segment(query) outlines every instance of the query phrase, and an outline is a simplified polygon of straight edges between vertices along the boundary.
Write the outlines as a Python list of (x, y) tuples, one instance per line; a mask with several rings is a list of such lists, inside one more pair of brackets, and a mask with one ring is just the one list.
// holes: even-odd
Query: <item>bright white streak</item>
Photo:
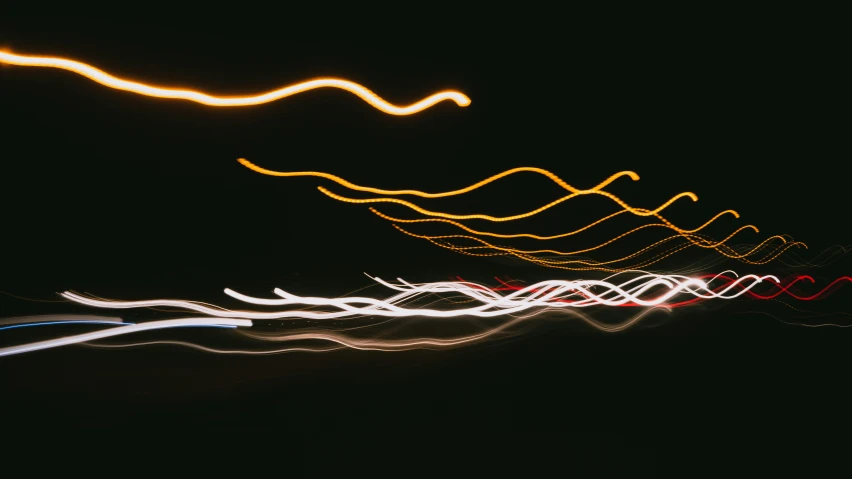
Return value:
[(122, 318), (116, 317), (93, 315), (72, 315), (50, 314), (44, 315), (37, 315), (0, 318), (0, 325), (10, 325), (42, 322), (81, 321), (98, 321), (106, 323), (123, 323)]
[(0, 357), (80, 343), (142, 331), (191, 326), (252, 326), (252, 322), (248, 320), (211, 318), (184, 318), (178, 319), (155, 321), (118, 327), (92, 332), (4, 348), (0, 348)]

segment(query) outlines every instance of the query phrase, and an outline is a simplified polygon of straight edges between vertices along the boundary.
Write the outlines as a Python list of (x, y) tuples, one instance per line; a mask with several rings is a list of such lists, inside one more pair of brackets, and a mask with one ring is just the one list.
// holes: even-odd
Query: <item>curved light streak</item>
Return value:
[[(238, 163), (260, 174), (281, 177), (293, 177), (306, 176), (327, 179), (354, 191), (367, 192), (384, 195), (411, 195), (426, 198), (435, 198), (460, 195), (470, 192), (503, 178), (520, 172), (532, 172), (546, 177), (570, 193), (534, 210), (520, 214), (500, 217), (483, 214), (459, 215), (429, 210), (406, 200), (387, 197), (359, 199), (336, 194), (323, 186), (316, 186), (319, 191), (337, 201), (355, 204), (390, 203), (399, 204), (427, 217), (418, 219), (400, 219), (382, 213), (372, 206), (368, 209), (378, 216), (391, 222), (408, 223), (441, 222), (450, 224), (476, 235), (504, 238), (527, 238), (541, 240), (551, 240), (575, 235), (626, 212), (642, 217), (656, 217), (661, 223), (644, 224), (592, 247), (571, 252), (563, 252), (556, 250), (529, 250), (493, 245), (478, 238), (461, 235), (417, 235), (393, 224), (401, 232), (427, 240), (436, 245), (464, 254), (475, 256), (495, 256), (507, 254), (543, 266), (577, 271), (590, 270), (614, 271), (645, 268), (687, 247), (677, 247), (650, 260), (646, 260), (626, 268), (602, 267), (632, 258), (677, 237), (673, 236), (645, 247), (626, 257), (610, 261), (552, 261), (535, 255), (550, 253), (562, 256), (594, 251), (632, 234), (650, 227), (665, 227), (676, 232), (694, 246), (713, 249), (727, 258), (739, 260), (747, 264), (763, 264), (777, 258), (793, 246), (808, 247), (800, 241), (779, 247), (776, 254), (767, 255), (763, 260), (754, 261), (746, 258), (776, 238), (787, 244), (787, 235), (775, 235), (765, 240), (750, 252), (742, 254), (726, 243), (735, 235), (745, 229), (759, 230), (753, 225), (747, 225), (735, 231), (722, 241), (715, 241), (703, 235), (691, 234), (702, 230), (723, 215), (730, 214), (739, 219), (739, 214), (734, 210), (725, 210), (697, 228), (689, 230), (675, 226), (659, 213), (679, 199), (686, 197), (696, 202), (698, 198), (693, 192), (683, 192), (673, 197), (655, 209), (637, 208), (631, 206), (616, 196), (602, 189), (621, 176), (628, 176), (635, 181), (640, 178), (633, 171), (624, 171), (614, 174), (593, 188), (582, 190), (573, 187), (551, 172), (539, 168), (525, 167), (510, 169), (464, 188), (444, 192), (430, 193), (417, 190), (389, 190), (355, 184), (337, 176), (322, 172), (310, 171), (280, 172), (263, 168), (243, 158), (239, 158)], [(531, 217), (576, 197), (591, 194), (604, 196), (619, 205), (622, 209), (576, 230), (556, 235), (544, 236), (527, 233), (502, 234), (476, 230), (454, 220), (484, 220), (492, 222), (507, 222)], [(479, 242), (483, 246), (463, 247), (450, 243), (447, 238), (462, 238)], [(497, 252), (491, 253), (472, 253), (477, 249), (489, 249)], [(560, 266), (573, 263), (583, 264), (589, 267)]]
[(483, 214), (457, 215), (427, 210), (410, 202), (394, 198), (378, 198), (358, 199), (346, 197), (331, 192), (322, 186), (316, 188), (324, 194), (336, 200), (348, 203), (360, 204), (383, 203), (393, 203), (402, 205), (427, 216), (459, 220), (478, 219), (496, 222), (506, 222), (531, 217), (566, 201), (579, 196), (591, 194), (601, 195), (609, 198), (631, 213), (638, 216), (652, 216), (664, 210), (677, 200), (685, 197), (697, 201), (697, 197), (694, 193), (688, 192), (679, 193), (655, 209), (649, 210), (642, 208), (633, 208), (614, 195), (607, 192), (596, 190), (569, 194), (531, 211), (517, 215), (498, 217)]
[(620, 177), (627, 176), (634, 181), (639, 181), (639, 175), (632, 171), (622, 171), (611, 176), (593, 188), (583, 190), (575, 188), (550, 171), (534, 167), (521, 167), (510, 169), (464, 188), (438, 193), (429, 193), (416, 190), (389, 190), (357, 185), (335, 175), (321, 172), (310, 171), (292, 172), (283, 172), (266, 169), (256, 165), (245, 158), (239, 158), (237, 161), (244, 166), (258, 173), (270, 176), (283, 177), (318, 177), (330, 180), (352, 190), (384, 195), (409, 195), (427, 198), (436, 198), (460, 195), (473, 191), (502, 178), (521, 172), (533, 172), (544, 176), (550, 179), (558, 185), (572, 193), (586, 193), (601, 190)]
[[(530, 319), (524, 316), (487, 328), (481, 332), (447, 338), (419, 338), (405, 339), (361, 338), (341, 332), (333, 331), (318, 331), (260, 334), (249, 331), (240, 331), (241, 334), (255, 340), (267, 342), (326, 341), (335, 345), (328, 347), (290, 347), (271, 349), (226, 349), (210, 347), (185, 341), (170, 341), (166, 340), (124, 344), (86, 344), (86, 346), (101, 348), (120, 348), (159, 345), (178, 345), (212, 353), (239, 355), (264, 355), (294, 352), (327, 352), (347, 348), (368, 351), (383, 351), (388, 352), (421, 349), (437, 350), (454, 348), (481, 342), (503, 335), (513, 335), (510, 330)], [(657, 311), (668, 311), (665, 307), (646, 308), (620, 323), (612, 324), (602, 323), (577, 310), (567, 311), (571, 316), (603, 332), (616, 333), (625, 330), (636, 325), (651, 313)]]
[(583, 190), (573, 187), (551, 172), (539, 168), (527, 167), (515, 168), (493, 176), (465, 188), (439, 193), (428, 193), (415, 190), (387, 190), (356, 185), (337, 176), (325, 173), (309, 171), (297, 172), (278, 172), (262, 168), (240, 157), (238, 162), (255, 172), (270, 176), (289, 177), (308, 176), (326, 178), (352, 190), (388, 195), (410, 195), (428, 198), (435, 198), (460, 195), (472, 191), (497, 180), (519, 172), (536, 172), (549, 178), (571, 193), (529, 213), (507, 217), (495, 217), (487, 215), (454, 215), (426, 210), (406, 201), (392, 198), (355, 199), (334, 194), (322, 186), (318, 187), (319, 191), (336, 200), (351, 203), (378, 203), (382, 202), (402, 204), (424, 215), (452, 219), (481, 219), (498, 222), (515, 220), (532, 216), (575, 197), (591, 194), (596, 194), (604, 196), (619, 204), (622, 208), (638, 216), (650, 216), (659, 213), (679, 198), (687, 197), (695, 201), (699, 200), (693, 192), (684, 192), (675, 196), (655, 210), (631, 207), (616, 196), (601, 190), (620, 177), (627, 176), (635, 181), (640, 178), (635, 172), (627, 171), (616, 173), (592, 188)]
[[(444, 349), (522, 333), (519, 329), (508, 330), (524, 320), (547, 313), (561, 313), (546, 318), (557, 319), (567, 314), (605, 332), (621, 331), (635, 324), (651, 310), (662, 309), (667, 311), (703, 300), (729, 300), (743, 296), (772, 301), (783, 292), (799, 300), (818, 299), (843, 282), (852, 282), (852, 277), (845, 276), (834, 281), (816, 294), (805, 296), (792, 293), (789, 289), (799, 281), (815, 282), (811, 276), (800, 276), (783, 286), (776, 276), (745, 275), (740, 277), (733, 271), (695, 277), (673, 274), (658, 274), (627, 270), (599, 280), (548, 280), (525, 286), (516, 286), (500, 280), (501, 286), (493, 287), (465, 280), (424, 283), (411, 283), (399, 278), (392, 283), (373, 276), (375, 283), (395, 292), (384, 299), (362, 296), (348, 296), (333, 298), (294, 295), (277, 288), (273, 290), (275, 297), (259, 298), (225, 289), (227, 296), (247, 304), (261, 306), (266, 310), (235, 310), (196, 301), (168, 300), (117, 301), (84, 296), (70, 292), (61, 293), (64, 298), (76, 303), (106, 309), (148, 308), (162, 306), (201, 313), (204, 317), (184, 318), (135, 324), (108, 323), (114, 328), (0, 349), (0, 356), (10, 355), (73, 344), (112, 348), (159, 344), (178, 344), (207, 351), (231, 354), (267, 354), (298, 351), (322, 352), (343, 348), (389, 351), (412, 349)], [(238, 330), (239, 335), (261, 341), (286, 342), (320, 340), (334, 345), (326, 347), (298, 346), (268, 350), (248, 349), (232, 350), (218, 349), (187, 342), (165, 340), (126, 344), (89, 344), (99, 339), (140, 331), (187, 326), (225, 327), (252, 326), (254, 320), (322, 320), (319, 326), (294, 331)], [(416, 317), (449, 319), (470, 317), (489, 318), (487, 322), (476, 326), (479, 331), (450, 337), (388, 337), (387, 325), (393, 320)], [(625, 321), (616, 324), (597, 321), (580, 311), (590, 307), (639, 307), (643, 311)], [(342, 327), (336, 320), (365, 317), (389, 318), (371, 324)], [(760, 294), (750, 291), (762, 282), (767, 282), (779, 290), (770, 294)], [(442, 301), (450, 309), (436, 309), (430, 306)], [(615, 283), (613, 278), (633, 276)], [(465, 297), (468, 301), (454, 301), (455, 297)], [(288, 308), (269, 311), (269, 307)]]
[[(382, 218), (395, 223), (417, 223), (438, 222), (450, 224), (470, 233), (478, 235), (508, 239), (519, 238), (527, 238), (539, 240), (553, 240), (575, 235), (615, 217), (628, 212), (628, 210), (621, 210), (578, 229), (569, 232), (556, 235), (544, 236), (526, 233), (510, 234), (501, 234), (476, 230), (458, 222), (442, 218), (401, 219), (384, 214), (373, 207), (369, 207), (370, 211)], [(739, 214), (733, 210), (726, 210), (719, 213), (699, 227), (692, 229), (683, 229), (675, 226), (658, 214), (653, 215), (664, 222), (644, 225), (638, 227), (611, 239), (605, 243), (600, 244), (603, 246), (645, 228), (652, 227), (665, 227), (681, 234), (696, 233), (702, 230), (725, 214), (732, 214), (735, 218), (739, 218)], [(753, 225), (747, 225), (742, 228), (749, 228), (759, 233), (759, 228)]]
[[(546, 254), (560, 256), (571, 256), (596, 250), (601, 248), (629, 234), (629, 232), (604, 243), (590, 248), (567, 252), (546, 249), (542, 250), (525, 250), (494, 245), (476, 237), (464, 235), (419, 235), (408, 231), (394, 223), (396, 229), (410, 236), (426, 240), (468, 239), (479, 243), (483, 246), (455, 247), (459, 249), (491, 249), (509, 254), (516, 253), (525, 255)], [(627, 256), (613, 260), (605, 261), (585, 261), (577, 260), (568, 262), (590, 265), (601, 265), (619, 262), (636, 257), (664, 243), (681, 238), (689, 240), (692, 245), (707, 249), (716, 249), (717, 251), (735, 236), (744, 230), (756, 228), (748, 226), (743, 226), (732, 233), (723, 240), (713, 243), (702, 237), (686, 234), (670, 236), (643, 248)], [(784, 237), (776, 235), (768, 238), (748, 253), (732, 255), (723, 251), (719, 252), (733, 259), (741, 259), (747, 257), (767, 243), (773, 240), (780, 239), (783, 243), (787, 243)]]
[(14, 54), (7, 51), (0, 51), (0, 63), (19, 66), (57, 68), (78, 74), (107, 87), (152, 97), (168, 99), (180, 99), (216, 107), (234, 107), (258, 105), (271, 102), (311, 90), (321, 88), (334, 88), (344, 90), (357, 96), (378, 110), (391, 115), (411, 115), (431, 107), (440, 102), (450, 100), (462, 107), (468, 106), (471, 101), (467, 96), (459, 92), (449, 90), (436, 93), (410, 105), (400, 106), (389, 103), (364, 86), (347, 80), (335, 78), (316, 78), (260, 94), (249, 96), (216, 96), (193, 90), (159, 87), (119, 78), (92, 66), (78, 61), (55, 57), (46, 57)]
[(129, 324), (108, 329), (31, 343), (22, 345), (0, 348), (0, 357), (53, 348), (133, 333), (137, 332), (191, 326), (205, 326), (216, 327), (229, 326), (233, 327), (244, 326), (252, 326), (252, 322), (244, 319), (201, 318), (187, 318), (155, 321), (135, 324)]

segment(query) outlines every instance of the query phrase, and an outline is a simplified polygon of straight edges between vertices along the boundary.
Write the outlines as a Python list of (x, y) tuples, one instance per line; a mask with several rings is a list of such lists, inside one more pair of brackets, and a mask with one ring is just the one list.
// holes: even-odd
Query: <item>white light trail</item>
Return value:
[[(246, 318), (256, 320), (319, 319), (343, 319), (363, 316), (404, 317), (421, 316), (439, 318), (474, 316), (484, 318), (512, 315), (539, 308), (582, 308), (596, 306), (620, 306), (628, 304), (648, 307), (663, 306), (676, 296), (686, 294), (705, 299), (733, 299), (744, 294), (762, 281), (780, 282), (775, 276), (746, 275), (738, 278), (719, 291), (713, 291), (710, 286), (714, 279), (707, 281), (680, 275), (665, 275), (640, 272), (644, 274), (617, 285), (604, 280), (581, 280), (577, 281), (549, 280), (536, 283), (504, 295), (497, 291), (475, 283), (456, 281), (412, 284), (400, 279), (397, 285), (378, 278), (372, 278), (378, 283), (400, 293), (383, 300), (367, 297), (352, 297), (334, 298), (297, 296), (277, 288), (273, 292), (281, 298), (254, 298), (225, 288), (225, 294), (246, 303), (265, 306), (324, 306), (338, 309), (334, 311), (301, 310), (263, 311), (230, 310), (189, 301), (164, 299), (136, 301), (118, 301), (95, 299), (68, 292), (61, 294), (67, 299), (88, 306), (113, 309), (171, 307), (189, 310), (220, 318)], [(443, 310), (423, 308), (409, 308), (399, 305), (423, 296), (444, 293), (463, 295), (481, 304), (472, 307)], [(663, 293), (648, 294), (662, 289)]]
[(252, 326), (252, 322), (248, 320), (239, 320), (198, 317), (156, 321), (134, 324), (86, 333), (15, 346), (0, 348), (0, 357), (53, 348), (92, 341), (110, 337), (144, 331), (191, 326), (248, 326)]

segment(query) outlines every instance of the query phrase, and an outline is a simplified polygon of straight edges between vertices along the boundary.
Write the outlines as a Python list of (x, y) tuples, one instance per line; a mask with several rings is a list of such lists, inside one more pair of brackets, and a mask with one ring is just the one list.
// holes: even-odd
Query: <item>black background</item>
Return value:
[[(319, 184), (345, 195), (351, 193), (315, 178), (271, 178), (255, 174), (235, 162), (241, 156), (269, 169), (325, 171), (368, 186), (441, 191), (463, 186), (514, 166), (547, 168), (577, 187), (590, 187), (618, 170), (636, 170), (641, 181), (620, 180), (609, 189), (633, 205), (654, 207), (680, 191), (695, 191), (700, 201), (683, 200), (666, 212), (674, 222), (694, 226), (726, 208), (736, 209), (743, 218), (721, 221), (720, 231), (753, 222), (767, 235), (786, 233), (809, 244), (811, 255), (847, 240), (844, 192), (849, 180), (838, 170), (848, 161), (841, 59), (830, 29), (788, 21), (663, 22), (654, 26), (606, 17), (553, 26), (511, 18), (465, 22), (435, 19), (384, 29), (351, 24), (344, 29), (313, 17), (281, 24), (236, 16), (225, 21), (129, 20), (3, 18), (0, 46), (16, 52), (71, 57), (118, 76), (223, 94), (249, 94), (318, 76), (337, 76), (359, 82), (395, 104), (410, 103), (441, 89), (458, 89), (473, 99), (467, 109), (445, 102), (414, 116), (388, 116), (342, 90), (317, 90), (261, 106), (227, 109), (119, 92), (61, 70), (0, 66), (0, 111), (2, 115), (3, 292), (51, 300), (66, 288), (119, 299), (166, 297), (221, 301), (224, 286), (264, 295), (276, 286), (301, 294), (338, 295), (367, 284), (363, 273), (419, 281), (506, 275), (523, 279), (550, 274), (529, 266), (464, 257), (401, 234), (362, 207), (335, 202), (315, 190)], [(233, 358), (160, 347), (113, 351), (67, 348), (0, 360), (4, 403), (16, 412), (16, 426), (111, 430), (191, 428), (279, 431), (323, 467), (331, 464), (315, 446), (340, 436), (419, 444), (393, 454), (406, 462), (436, 436), (447, 457), (464, 456), (455, 446), (488, 443), (491, 456), (506, 454), (523, 438), (557, 454), (562, 468), (651, 470), (681, 454), (670, 450), (701, 439), (722, 457), (741, 447), (744, 462), (754, 458), (750, 443), (776, 450), (829, 439), (849, 425), (842, 393), (848, 329), (791, 327), (766, 316), (728, 314), (724, 310), (682, 317), (664, 327), (607, 335), (565, 324), (509, 343), (440, 352), (298, 354)], [(507, 214), (530, 209), (561, 194), (557, 187), (534, 175), (518, 175), (465, 200), (434, 200), (449, 209)], [(530, 230), (561, 232), (560, 220), (581, 223), (613, 211), (603, 199), (583, 199), (528, 224)], [(41, 307), (3, 296), (3, 316)], [(848, 272), (848, 261), (829, 271), (807, 271), (822, 280)], [(384, 212), (405, 216), (406, 210), (387, 207)], [(552, 442), (530, 432), (552, 433)]]

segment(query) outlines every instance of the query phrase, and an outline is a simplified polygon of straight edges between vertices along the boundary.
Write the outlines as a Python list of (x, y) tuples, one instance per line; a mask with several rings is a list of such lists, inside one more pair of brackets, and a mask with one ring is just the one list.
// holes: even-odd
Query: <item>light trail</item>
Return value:
[[(226, 295), (245, 303), (262, 306), (302, 306), (334, 308), (338, 311), (297, 310), (263, 311), (232, 310), (188, 301), (163, 299), (136, 301), (121, 301), (94, 299), (71, 292), (62, 293), (63, 297), (71, 301), (93, 307), (115, 309), (170, 307), (193, 311), (210, 316), (224, 318), (243, 318), (255, 320), (277, 320), (310, 319), (323, 320), (375, 316), (396, 318), (411, 317), (454, 318), (469, 316), (489, 318), (522, 313), (539, 308), (582, 308), (596, 306), (620, 306), (628, 304), (646, 307), (663, 306), (675, 297), (684, 294), (705, 299), (734, 299), (744, 294), (763, 281), (780, 282), (775, 276), (746, 275), (738, 278), (718, 292), (706, 281), (681, 275), (665, 275), (637, 272), (642, 274), (617, 285), (604, 280), (550, 280), (537, 283), (504, 295), (479, 284), (456, 281), (412, 284), (400, 279), (398, 285), (378, 278), (371, 278), (376, 282), (399, 293), (385, 299), (356, 296), (339, 298), (305, 297), (294, 295), (278, 288), (273, 289), (278, 298), (256, 298), (225, 288)], [(448, 293), (467, 297), (481, 304), (476, 306), (446, 310), (403, 307), (402, 303), (429, 295)], [(592, 289), (603, 290), (599, 294)], [(646, 297), (653, 292), (651, 299)]]
[[(686, 234), (669, 236), (626, 256), (608, 261), (578, 260), (561, 260), (557, 261), (541, 258), (534, 255), (563, 256), (572, 256), (596, 250), (624, 236), (620, 236), (603, 244), (590, 248), (568, 252), (553, 250), (523, 250), (495, 245), (475, 237), (464, 235), (444, 235), (432, 236), (420, 235), (410, 232), (399, 226), (394, 224), (395, 228), (405, 234), (416, 238), (425, 239), (440, 246), (459, 252), (469, 252), (473, 250), (492, 250), (500, 253), (484, 253), (488, 255), (509, 255), (529, 261), (549, 265), (578, 264), (593, 267), (598, 267), (602, 270), (609, 271), (613, 269), (606, 266), (636, 258), (664, 244), (681, 238), (688, 240), (690, 244), (675, 247), (658, 255), (653, 259), (643, 263), (643, 268), (654, 264), (676, 252), (695, 246), (706, 249), (713, 249), (732, 259), (737, 259), (750, 264), (763, 264), (767, 261), (753, 261), (747, 258), (761, 251), (768, 244), (776, 240), (780, 240), (782, 244), (781, 248), (803, 245), (803, 243), (788, 243), (784, 237), (776, 235), (766, 239), (761, 243), (745, 253), (731, 253), (722, 249), (734, 236), (749, 227), (745, 226), (737, 230), (721, 241), (713, 243), (700, 236)], [(473, 241), (482, 245), (464, 247), (453, 245), (447, 239), (464, 239)], [(625, 269), (638, 269), (636, 266)]]
[(250, 327), (253, 322), (243, 319), (232, 319), (210, 318), (200, 317), (202, 318), (187, 318), (155, 321), (135, 324), (128, 324), (107, 329), (26, 344), (22, 345), (0, 348), (0, 357), (76, 344), (138, 332), (190, 326), (199, 326), (218, 327), (227, 326), (236, 327), (241, 326)]
[(69, 320), (38, 322), (31, 322), (4, 326), (0, 326), (0, 330), (6, 330), (23, 328), (28, 327), (34, 327), (64, 324), (82, 324), (111, 325), (120, 326), (134, 323), (119, 323), (111, 321), (83, 320), (75, 320), (69, 319)]
[[(575, 235), (622, 214), (629, 212), (628, 210), (622, 210), (607, 216), (578, 229), (569, 232), (556, 235), (544, 236), (526, 233), (510, 234), (504, 234), (475, 230), (458, 222), (442, 218), (403, 219), (383, 214), (373, 207), (368, 209), (383, 219), (396, 223), (405, 223), (409, 224), (437, 222), (450, 224), (470, 233), (481, 236), (486, 236), (506, 239), (527, 238), (544, 241), (564, 238)], [(664, 227), (684, 235), (699, 232), (724, 215), (730, 214), (739, 219), (738, 213), (733, 210), (727, 210), (719, 213), (699, 227), (692, 229), (683, 229), (675, 226), (658, 214), (653, 215), (663, 222), (657, 223), (642, 225), (602, 243), (594, 249), (605, 246), (622, 238), (649, 227)], [(755, 225), (745, 225), (741, 229), (751, 229), (756, 232), (760, 232)]]
[(473, 191), (505, 177), (524, 172), (532, 172), (546, 177), (564, 189), (572, 193), (588, 193), (601, 190), (617, 179), (626, 176), (630, 177), (634, 181), (639, 181), (639, 175), (631, 171), (624, 171), (614, 174), (594, 187), (589, 189), (583, 190), (575, 188), (550, 171), (534, 167), (522, 167), (514, 168), (492, 176), (474, 184), (460, 189), (443, 192), (431, 193), (408, 189), (402, 190), (389, 190), (357, 185), (335, 175), (321, 172), (310, 171), (292, 172), (283, 172), (266, 169), (259, 166), (244, 158), (239, 158), (237, 161), (248, 169), (264, 175), (279, 177), (319, 177), (333, 181), (351, 190), (366, 192), (383, 195), (408, 195), (426, 198), (437, 198), (461, 195)]
[(609, 198), (631, 213), (638, 216), (652, 216), (664, 210), (680, 198), (689, 198), (693, 201), (697, 201), (698, 197), (694, 193), (688, 192), (679, 193), (655, 209), (649, 210), (642, 208), (633, 208), (614, 195), (599, 190), (569, 194), (531, 211), (515, 215), (498, 217), (484, 214), (458, 215), (428, 210), (408, 201), (392, 198), (379, 198), (357, 199), (335, 194), (323, 187), (318, 185), (318, 190), (329, 197), (342, 202), (358, 204), (387, 203), (393, 203), (401, 205), (427, 216), (458, 220), (478, 219), (494, 222), (508, 222), (531, 217), (569, 200), (583, 195), (594, 194), (601, 195)]
[(463, 108), (472, 102), (465, 94), (451, 90), (441, 91), (409, 105), (400, 106), (389, 103), (364, 86), (344, 79), (334, 78), (318, 78), (298, 83), (268, 92), (250, 96), (217, 96), (193, 90), (159, 87), (116, 77), (95, 67), (75, 60), (45, 56), (35, 56), (15, 54), (8, 51), (0, 51), (0, 63), (29, 67), (42, 67), (66, 70), (80, 75), (107, 87), (156, 98), (185, 100), (216, 107), (237, 107), (257, 105), (271, 102), (311, 90), (322, 88), (332, 88), (344, 90), (355, 95), (373, 107), (387, 114), (403, 116), (418, 113), (440, 102), (450, 100)]
[[(211, 353), (238, 355), (265, 355), (298, 352), (329, 352), (346, 348), (365, 351), (379, 351), (390, 352), (420, 349), (435, 350), (451, 349), (483, 342), (489, 340), (516, 336), (522, 333), (517, 328), (530, 320), (531, 316), (515, 317), (506, 322), (491, 326), (480, 332), (445, 338), (425, 337), (398, 339), (376, 338), (363, 338), (342, 332), (321, 330), (317, 331), (274, 333), (258, 333), (246, 330), (237, 331), (242, 335), (248, 338), (262, 342), (285, 343), (303, 341), (321, 341), (333, 344), (327, 347), (290, 346), (285, 348), (263, 349), (231, 349), (215, 348), (185, 341), (171, 341), (167, 340), (120, 344), (86, 344), (86, 346), (101, 348), (121, 348), (160, 345), (174, 345), (192, 348)], [(564, 312), (570, 317), (578, 320), (602, 332), (616, 333), (634, 326), (654, 312), (662, 311), (669, 312), (665, 307), (646, 308), (624, 321), (614, 324), (603, 323), (580, 311), (574, 310)]]
[(478, 219), (496, 222), (511, 221), (531, 217), (575, 197), (593, 194), (604, 196), (615, 202), (624, 209), (638, 216), (652, 216), (664, 210), (678, 199), (686, 197), (694, 201), (699, 200), (693, 192), (684, 192), (676, 195), (654, 210), (632, 207), (616, 196), (601, 189), (618, 178), (628, 176), (635, 181), (639, 179), (638, 175), (631, 171), (622, 171), (611, 176), (593, 188), (582, 190), (570, 186), (553, 173), (539, 168), (523, 167), (505, 171), (465, 188), (441, 193), (427, 193), (415, 190), (386, 190), (356, 185), (339, 177), (325, 173), (308, 171), (300, 172), (277, 172), (258, 167), (244, 158), (239, 158), (238, 162), (251, 170), (265, 175), (285, 177), (311, 176), (329, 179), (350, 189), (388, 195), (411, 195), (429, 198), (455, 196), (470, 192), (497, 180), (516, 173), (528, 171), (538, 173), (549, 178), (571, 193), (529, 212), (505, 217), (496, 217), (482, 214), (466, 215), (457, 215), (427, 210), (407, 201), (394, 198), (355, 199), (338, 195), (321, 186), (317, 189), (330, 197), (339, 201), (358, 204), (381, 203), (397, 203), (427, 216), (458, 220)]
[[(266, 354), (301, 351), (323, 352), (343, 348), (367, 350), (396, 351), (412, 349), (445, 349), (520, 334), (516, 326), (534, 317), (556, 320), (575, 318), (603, 332), (618, 332), (633, 326), (650, 312), (660, 310), (668, 312), (700, 301), (745, 298), (772, 300), (784, 293), (797, 300), (819, 300), (842, 283), (852, 282), (852, 276), (842, 276), (815, 294), (803, 295), (790, 291), (793, 285), (801, 281), (815, 282), (811, 276), (800, 276), (785, 285), (774, 275), (738, 275), (732, 271), (695, 277), (628, 271), (614, 274), (601, 280), (545, 280), (524, 287), (504, 281), (494, 287), (464, 280), (424, 283), (411, 283), (399, 278), (392, 283), (373, 276), (374, 284), (392, 291), (387, 297), (347, 296), (333, 298), (295, 295), (275, 287), (273, 298), (252, 297), (227, 288), (223, 291), (231, 298), (265, 310), (236, 310), (197, 301), (166, 299), (123, 301), (95, 298), (71, 292), (62, 293), (63, 298), (75, 303), (102, 309), (123, 309), (169, 307), (177, 312), (192, 311), (203, 316), (136, 323), (105, 322), (112, 328), (0, 349), (0, 357), (75, 344), (109, 348), (162, 344), (177, 344), (211, 352), (231, 354)], [(90, 344), (97, 340), (136, 332), (189, 326), (222, 327), (255, 327), (235, 330), (238, 335), (252, 340), (272, 342), (323, 341), (333, 346), (302, 346), (267, 349), (231, 349), (215, 348), (184, 341), (156, 340), (125, 344)], [(466, 322), (473, 318), (484, 318), (485, 322), (476, 326), (477, 331), (443, 337), (426, 336), (416, 333), (405, 338), (395, 337), (401, 326), (415, 325), (421, 320), (439, 320), (439, 324), (450, 325), (452, 320), (461, 320), (469, 327), (477, 322)], [(639, 312), (625, 320), (613, 323), (596, 320), (582, 311), (594, 308), (638, 308)], [(296, 330), (269, 330), (270, 324), (255, 321), (306, 320), (319, 323), (308, 328), (289, 322)], [(374, 322), (341, 325), (340, 320), (353, 320), (361, 318), (385, 318)], [(751, 291), (764, 282), (778, 290), (767, 294)], [(40, 325), (37, 317), (29, 317), (21, 326)]]
[(21, 316), (0, 318), (0, 326), (14, 325), (32, 323), (48, 323), (46, 322), (56, 323), (66, 321), (72, 322), (93, 321), (104, 323), (110, 323), (123, 324), (123, 319), (119, 317), (104, 316), (96, 315), (76, 315), (46, 314), (44, 315), (37, 315)]
[[(725, 257), (753, 265), (766, 263), (775, 259), (794, 246), (808, 248), (803, 242), (788, 242), (786, 235), (776, 235), (766, 239), (744, 255), (726, 243), (736, 234), (746, 229), (760, 232), (754, 225), (742, 226), (720, 242), (697, 233), (724, 215), (730, 214), (739, 219), (739, 214), (734, 210), (725, 210), (695, 229), (685, 229), (674, 225), (659, 213), (681, 198), (699, 199), (693, 192), (682, 192), (654, 209), (635, 208), (603, 189), (618, 178), (629, 177), (636, 182), (640, 178), (635, 172), (627, 171), (616, 173), (592, 188), (580, 189), (572, 186), (550, 171), (532, 167), (523, 167), (507, 170), (464, 188), (432, 193), (409, 189), (391, 190), (359, 185), (332, 174), (313, 171), (280, 172), (263, 168), (242, 157), (237, 162), (255, 172), (274, 177), (316, 177), (332, 181), (351, 190), (389, 196), (408, 195), (426, 198), (437, 198), (463, 195), (515, 174), (529, 172), (544, 176), (570, 193), (529, 212), (507, 216), (495, 216), (483, 214), (458, 215), (426, 209), (406, 200), (389, 197), (359, 199), (336, 194), (322, 186), (316, 187), (320, 192), (338, 201), (355, 204), (393, 203), (405, 206), (427, 218), (405, 219), (389, 216), (370, 206), (370, 211), (383, 219), (396, 223), (448, 223), (475, 235), (509, 239), (524, 238), (547, 240), (566, 238), (582, 232), (625, 213), (630, 213), (636, 216), (656, 218), (660, 222), (642, 225), (590, 247), (567, 252), (553, 249), (538, 249), (534, 250), (495, 245), (474, 236), (458, 235), (426, 235), (414, 233), (394, 224), (396, 229), (410, 236), (426, 240), (440, 247), (471, 256), (498, 256), (507, 255), (545, 267), (579, 271), (597, 270), (610, 272), (646, 268), (669, 256), (693, 246), (713, 250)], [(622, 209), (578, 229), (562, 234), (545, 236), (528, 233), (502, 234), (474, 229), (455, 220), (484, 220), (492, 222), (507, 222), (529, 218), (582, 195), (601, 195), (618, 204)], [(641, 249), (625, 257), (608, 261), (581, 259), (564, 261), (542, 257), (548, 255), (571, 256), (598, 250), (626, 237), (650, 227), (663, 227), (678, 233)], [(625, 267), (617, 264), (645, 253), (678, 237), (686, 239), (691, 245), (674, 247), (650, 260), (646, 259)], [(785, 243), (774, 250), (779, 254), (769, 254), (755, 261), (751, 256), (763, 250), (765, 245), (776, 240)], [(449, 241), (451, 239), (463, 239), (477, 242), (480, 246), (462, 246)], [(474, 250), (489, 250), (483, 253)]]

